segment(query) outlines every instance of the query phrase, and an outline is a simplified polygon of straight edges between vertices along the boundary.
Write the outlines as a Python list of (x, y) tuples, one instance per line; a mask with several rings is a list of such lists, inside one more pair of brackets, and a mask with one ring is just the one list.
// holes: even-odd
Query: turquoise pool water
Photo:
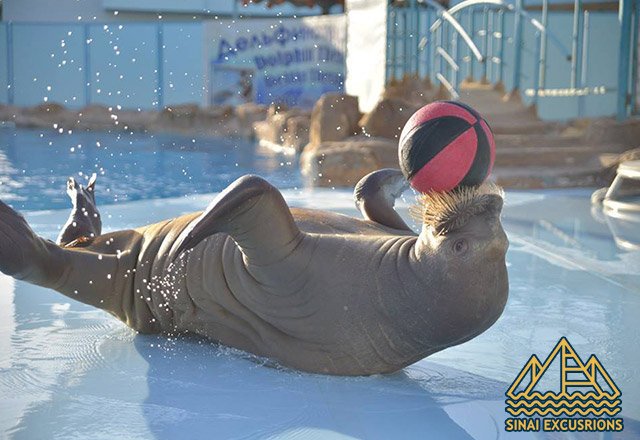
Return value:
[[(563, 335), (584, 359), (595, 353), (621, 390), (625, 432), (604, 438), (640, 438), (640, 325), (640, 252), (618, 248), (611, 226), (617, 221), (591, 212), (588, 190), (568, 191), (508, 191), (503, 219), (511, 244), (507, 257), (510, 280), (510, 296), (504, 314), (492, 328), (473, 340), (429, 357), (393, 375), (356, 378), (341, 378), (305, 374), (278, 367), (238, 351), (196, 339), (173, 339), (138, 335), (110, 316), (48, 290), (0, 276), (0, 438), (23, 439), (77, 439), (274, 438), (387, 439), (418, 438), (449, 439), (540, 438), (602, 438), (599, 434), (505, 433), (505, 392), (532, 353), (544, 358)], [(188, 196), (112, 203), (101, 208), (106, 230), (122, 229), (201, 209), (215, 196), (188, 192)], [(310, 190), (289, 188), (283, 191), (290, 205), (321, 208), (356, 216), (350, 190)], [(68, 213), (67, 209), (26, 210), (25, 215), (35, 230), (45, 237), (55, 238)], [(625, 240), (640, 243), (640, 231), (632, 228), (612, 229), (626, 231)], [(398, 208), (405, 216), (412, 198), (409, 192)]]

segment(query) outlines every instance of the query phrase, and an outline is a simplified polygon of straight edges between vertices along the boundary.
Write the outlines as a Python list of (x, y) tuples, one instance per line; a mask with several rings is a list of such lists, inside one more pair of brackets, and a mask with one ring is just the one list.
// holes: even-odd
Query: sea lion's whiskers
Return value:
[(479, 186), (458, 188), (448, 192), (432, 192), (420, 194), (417, 198), (417, 204), (410, 207), (410, 215), (417, 221), (422, 222), (425, 226), (433, 228), (437, 234), (445, 234), (461, 228), (473, 217), (491, 208), (493, 198), (497, 196), (504, 199), (504, 189), (493, 183), (485, 183)]

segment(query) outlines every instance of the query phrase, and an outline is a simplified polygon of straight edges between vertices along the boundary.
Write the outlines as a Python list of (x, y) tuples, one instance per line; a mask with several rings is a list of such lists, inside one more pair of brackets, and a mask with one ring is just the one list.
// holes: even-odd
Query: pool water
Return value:
[[(241, 352), (194, 338), (175, 339), (138, 335), (109, 315), (48, 290), (0, 276), (0, 438), (31, 439), (79, 439), (272, 438), (387, 439), (418, 438), (448, 439), (541, 438), (543, 433), (506, 433), (504, 429), (506, 391), (532, 353), (543, 359), (564, 335), (584, 360), (595, 353), (621, 391), (625, 431), (604, 438), (640, 438), (640, 324), (640, 252), (619, 248), (612, 231), (624, 230), (626, 242), (640, 243), (640, 230), (610, 227), (616, 220), (591, 211), (588, 191), (508, 191), (502, 220), (511, 243), (507, 257), (511, 292), (504, 314), (493, 327), (475, 339), (432, 356), (392, 375), (355, 378), (326, 377), (287, 370)], [(186, 193), (172, 198), (116, 202), (101, 208), (106, 230), (124, 229), (204, 208), (215, 194)], [(306, 189), (283, 189), (289, 205), (320, 208), (357, 216), (349, 190)], [(55, 238), (69, 211), (48, 208), (23, 212), (34, 229), (47, 238)], [(600, 434), (553, 433), (548, 438), (601, 438)], [(398, 210), (407, 218), (411, 194), (407, 193)], [(30, 199), (18, 201), (32, 207)], [(285, 172), (276, 166), (273, 173)], [(236, 176), (229, 174), (227, 184)]]
[(0, 126), (0, 199), (20, 209), (36, 210), (68, 208), (70, 203), (65, 191), (67, 177), (72, 176), (84, 184), (92, 173), (98, 173), (97, 203), (101, 205), (142, 199), (178, 197), (221, 191), (232, 181), (246, 173), (256, 173), (267, 178), (280, 188), (294, 188), (300, 185), (301, 179), (293, 158), (257, 149), (254, 142), (241, 139), (209, 138), (195, 138), (178, 135), (107, 132), (83, 132), (61, 133), (51, 130), (24, 130)]

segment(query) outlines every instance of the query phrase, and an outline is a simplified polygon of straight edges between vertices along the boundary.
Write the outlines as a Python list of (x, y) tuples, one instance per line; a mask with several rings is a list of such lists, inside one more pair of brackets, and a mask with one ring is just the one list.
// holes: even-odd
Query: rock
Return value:
[(383, 99), (388, 99), (405, 101), (415, 106), (420, 107), (432, 102), (438, 98), (439, 91), (433, 88), (429, 78), (422, 79), (411, 76), (405, 76), (401, 81), (393, 80), (386, 86), (382, 96)]
[(193, 131), (207, 135), (226, 137), (242, 137), (244, 132), (241, 128), (233, 106), (219, 106), (215, 107), (208, 107), (201, 109), (196, 120), (192, 130)]
[[(0, 121), (14, 121), (16, 126), (42, 128), (53, 128), (57, 130), (100, 130), (174, 132), (192, 135), (243, 137), (253, 137), (253, 123), (263, 118), (267, 113), (266, 107), (255, 104), (244, 104), (235, 108), (231, 106), (224, 106), (201, 108), (195, 104), (184, 104), (167, 107), (161, 111), (153, 110), (124, 110), (97, 104), (87, 106), (78, 111), (66, 108), (58, 103), (46, 103), (26, 108), (4, 105), (0, 105)], [(292, 132), (291, 139), (294, 147), (298, 148), (297, 143), (306, 141), (304, 134), (306, 124), (301, 119), (287, 130), (287, 121), (288, 117), (304, 115), (308, 118), (310, 113), (295, 109), (286, 113), (289, 115), (281, 124), (281, 133)]]
[(611, 118), (593, 119), (588, 125), (584, 134), (586, 140), (595, 143), (607, 143), (623, 145), (628, 148), (637, 147), (640, 136), (640, 120), (633, 118), (627, 120), (623, 122), (619, 122)]
[(17, 126), (39, 128), (51, 128), (55, 126), (55, 128), (71, 129), (75, 127), (77, 123), (76, 113), (69, 111), (63, 106), (57, 103), (45, 103), (32, 107), (28, 107), (17, 113), (14, 120)]
[(25, 108), (25, 114), (35, 115), (56, 114), (60, 114), (66, 111), (66, 108), (61, 104), (53, 102), (48, 103), (43, 103), (30, 108)]
[(200, 108), (197, 104), (180, 104), (182, 105), (169, 106), (165, 107), (160, 113), (157, 121), (159, 128), (182, 130), (192, 129), (196, 123)]
[(122, 130), (131, 131), (146, 131), (155, 124), (158, 118), (158, 112), (145, 110), (121, 110), (116, 112), (118, 125)]
[(309, 139), (309, 148), (313, 148), (318, 145), (324, 142), (335, 141), (340, 141), (352, 136), (357, 135), (360, 131), (358, 126), (358, 122), (361, 116), (359, 109), (357, 97), (338, 93), (326, 93), (317, 101), (313, 109), (311, 116)]
[(600, 162), (603, 167), (598, 179), (598, 183), (605, 186), (609, 186), (613, 181), (616, 175), (618, 166), (623, 162), (634, 160), (640, 160), (640, 148), (635, 148), (619, 154), (604, 154), (600, 156)]
[(365, 175), (378, 169), (388, 167), (398, 168), (397, 143), (388, 139), (359, 136), (350, 138), (345, 141), (331, 142), (324, 142), (312, 149), (305, 149), (300, 159), (301, 172), (307, 179), (309, 183), (315, 186), (353, 186)]
[(288, 110), (288, 106), (286, 104), (282, 103), (276, 104), (274, 103), (270, 105), (269, 106), (267, 110), (267, 118), (273, 117), (277, 114), (286, 112)]
[(285, 107), (276, 110), (272, 105), (267, 112), (267, 120), (256, 122), (254, 126), (255, 135), (262, 145), (278, 151), (284, 149), (293, 152), (300, 152), (303, 147), (307, 144), (310, 120), (310, 115), (307, 111), (295, 108), (288, 110), (281, 110)]
[(280, 145), (281, 141), (280, 136), (280, 130), (269, 120), (254, 122), (253, 129), (256, 138), (262, 145), (269, 143), (277, 145)]
[(390, 98), (384, 98), (376, 105), (372, 111), (365, 115), (360, 121), (360, 125), (365, 133), (372, 136), (380, 137), (397, 140), (405, 124), (412, 114), (419, 109), (422, 105), (415, 105), (403, 100)]
[(238, 120), (239, 127), (242, 132), (243, 137), (254, 137), (254, 125), (255, 123), (266, 119), (268, 110), (266, 106), (253, 103), (245, 103), (237, 106), (235, 110)]
[(285, 132), (283, 135), (283, 144), (286, 146), (294, 149), (296, 153), (301, 153), (305, 147), (309, 142), (310, 123), (311, 121), (309, 115), (299, 115), (288, 118), (287, 120)]
[(85, 130), (108, 130), (117, 127), (115, 123), (117, 120), (117, 116), (112, 113), (106, 106), (95, 104), (83, 108), (77, 113), (78, 127)]
[(12, 105), (0, 104), (0, 121), (4, 121), (11, 122), (15, 121), (17, 115), (20, 111), (20, 108)]
[(180, 104), (182, 105), (168, 106), (162, 111), (159, 114), (153, 125), (154, 131), (175, 132), (203, 135), (239, 137), (243, 134), (233, 106), (220, 106), (201, 108), (195, 104)]

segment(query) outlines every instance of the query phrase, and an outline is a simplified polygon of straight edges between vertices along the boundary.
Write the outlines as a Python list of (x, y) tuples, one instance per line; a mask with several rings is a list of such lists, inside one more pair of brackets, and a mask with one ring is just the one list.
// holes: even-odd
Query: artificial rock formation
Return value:
[(412, 114), (422, 106), (415, 105), (403, 100), (392, 98), (383, 98), (372, 111), (363, 116), (360, 123), (364, 132), (369, 135), (391, 139), (398, 139), (405, 124)]
[(320, 98), (316, 103), (312, 112), (311, 117), (309, 140), (309, 146), (312, 148), (324, 142), (340, 141), (360, 133), (358, 122), (361, 116), (357, 97), (352, 96), (339, 93), (327, 93)]
[(397, 141), (381, 138), (369, 138), (364, 136), (350, 137), (344, 141), (330, 142), (324, 142), (310, 149), (305, 149), (300, 159), (301, 172), (305, 176), (308, 183), (315, 186), (353, 186), (365, 175), (380, 168), (398, 167), (397, 148)]
[(289, 110), (283, 105), (272, 105), (266, 112), (266, 119), (253, 124), (254, 133), (260, 144), (278, 151), (282, 150), (293, 153), (301, 152), (304, 147), (308, 142), (309, 136), (309, 125), (310, 113), (301, 109), (294, 108)]
[(428, 81), (408, 77), (401, 81), (390, 83), (379, 102), (372, 111), (364, 115), (359, 112), (357, 98), (335, 93), (326, 94), (316, 104), (312, 113), (309, 144), (305, 148), (300, 160), (301, 170), (311, 184), (318, 186), (349, 186), (354, 184), (363, 176), (377, 169), (387, 167), (398, 167), (397, 150), (398, 137), (405, 123), (416, 110), (434, 99), (434, 93)]
[(43, 128), (52, 128), (60, 130), (97, 130), (174, 132), (192, 135), (203, 135), (233, 137), (253, 137), (253, 122), (264, 119), (266, 107), (254, 104), (242, 105), (234, 108), (227, 106), (202, 108), (195, 104), (184, 104), (166, 107), (162, 111), (150, 110), (125, 110), (97, 104), (93, 104), (78, 110), (70, 109), (56, 103), (45, 103), (32, 107), (21, 107), (0, 105), (0, 121), (14, 122), (18, 127)]

